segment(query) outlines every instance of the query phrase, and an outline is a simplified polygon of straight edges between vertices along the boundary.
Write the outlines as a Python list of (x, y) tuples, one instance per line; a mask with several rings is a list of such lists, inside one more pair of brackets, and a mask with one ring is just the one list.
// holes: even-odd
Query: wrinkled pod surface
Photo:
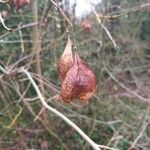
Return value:
[(82, 61), (77, 53), (75, 53), (73, 61), (73, 65), (70, 68), (66, 74), (64, 81), (62, 82), (61, 93), (61, 98), (64, 102), (68, 103), (72, 101), (74, 99), (78, 99), (81, 101), (86, 101), (90, 98), (91, 98), (96, 88), (96, 78), (94, 74), (88, 66), (87, 64), (86, 64)]

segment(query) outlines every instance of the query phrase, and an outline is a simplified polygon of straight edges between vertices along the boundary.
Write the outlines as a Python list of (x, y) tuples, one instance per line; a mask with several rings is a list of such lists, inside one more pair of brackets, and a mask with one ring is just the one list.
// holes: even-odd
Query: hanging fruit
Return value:
[(68, 39), (66, 46), (62, 55), (58, 63), (58, 72), (60, 80), (63, 81), (65, 79), (66, 75), (66, 74), (72, 65), (73, 64), (73, 60), (72, 47), (73, 43), (70, 38), (69, 36)]
[(90, 22), (86, 19), (84, 19), (81, 23), (81, 27), (82, 27), (84, 31), (89, 32), (91, 31), (91, 26)]
[(4, 10), (1, 12), (0, 13), (2, 16), (4, 18), (8, 16), (8, 11)]
[(61, 98), (64, 102), (68, 103), (72, 101), (74, 99), (78, 99), (81, 101), (85, 101), (92, 97), (93, 94), (96, 88), (96, 78), (94, 74), (88, 66), (87, 64), (86, 64), (82, 61), (77, 53), (75, 53), (74, 58), (73, 64), (66, 74), (64, 81), (62, 82), (61, 93)]
[(12, 0), (12, 2), (13, 6), (17, 9), (15, 10), (18, 10), (26, 5), (30, 4), (30, 0)]

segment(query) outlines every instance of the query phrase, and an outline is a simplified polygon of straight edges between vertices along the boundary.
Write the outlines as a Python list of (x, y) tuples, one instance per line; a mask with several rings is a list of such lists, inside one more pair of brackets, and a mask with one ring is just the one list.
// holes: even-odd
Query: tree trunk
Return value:
[[(34, 56), (35, 62), (35, 72), (39, 77), (39, 81), (42, 81), (42, 77), (41, 62), (40, 54), (41, 52), (41, 28), (39, 26), (35, 26), (33, 29), (32, 35), (31, 35), (33, 43), (32, 48), (32, 52), (35, 57)], [(38, 22), (38, 2), (37, 0), (33, 0), (31, 4), (32, 10), (32, 18), (33, 22)], [(43, 95), (44, 93), (44, 86), (42, 82), (38, 82), (39, 87), (42, 93)]]

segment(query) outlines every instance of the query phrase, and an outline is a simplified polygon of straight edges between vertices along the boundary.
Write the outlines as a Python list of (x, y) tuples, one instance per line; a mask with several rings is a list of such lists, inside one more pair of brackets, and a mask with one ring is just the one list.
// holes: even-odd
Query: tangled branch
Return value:
[(47, 109), (58, 116), (62, 119), (69, 125), (75, 129), (85, 140), (89, 143), (94, 150), (100, 150), (100, 148), (104, 148), (112, 150), (116, 150), (118, 149), (108, 147), (103, 145), (99, 145), (97, 144), (84, 133), (80, 128), (69, 119), (64, 115), (60, 112), (47, 104), (39, 89), (37, 85), (30, 74), (26, 69), (22, 68), (21, 71), (22, 72), (25, 74), (26, 74), (26, 75), (32, 84), (35, 90), (38, 95), (39, 99), (43, 106), (43, 107)]

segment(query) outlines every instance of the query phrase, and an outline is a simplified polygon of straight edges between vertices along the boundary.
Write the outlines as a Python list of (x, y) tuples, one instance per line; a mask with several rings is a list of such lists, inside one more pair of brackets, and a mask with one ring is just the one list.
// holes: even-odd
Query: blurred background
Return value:
[[(150, 4), (149, 0), (100, 0), (94, 1), (84, 0), (59, 0), (55, 1), (45, 0), (21, 0), (17, 2), (14, 0), (4, 3), (0, 2), (0, 14), (5, 21), (5, 25), (13, 30), (13, 32), (6, 30), (0, 23), (0, 150), (22, 150), (29, 149), (52, 150), (88, 150), (92, 149), (73, 128), (69, 127), (63, 120), (50, 112), (43, 109), (38, 97), (33, 87), (26, 77), (26, 76), (17, 71), (22, 67), (26, 68), (32, 75), (39, 87), (48, 104), (64, 114), (84, 131), (94, 141), (98, 144), (104, 145), (122, 150), (150, 150)], [(67, 32), (68, 30), (82, 59), (87, 62), (97, 77), (97, 88), (93, 97), (87, 102), (81, 103), (76, 100), (69, 104), (56, 100), (55, 95), (59, 94), (61, 84), (58, 77), (57, 66), (58, 61), (64, 50), (67, 40)], [(71, 22), (73, 27), (69, 26)]]

